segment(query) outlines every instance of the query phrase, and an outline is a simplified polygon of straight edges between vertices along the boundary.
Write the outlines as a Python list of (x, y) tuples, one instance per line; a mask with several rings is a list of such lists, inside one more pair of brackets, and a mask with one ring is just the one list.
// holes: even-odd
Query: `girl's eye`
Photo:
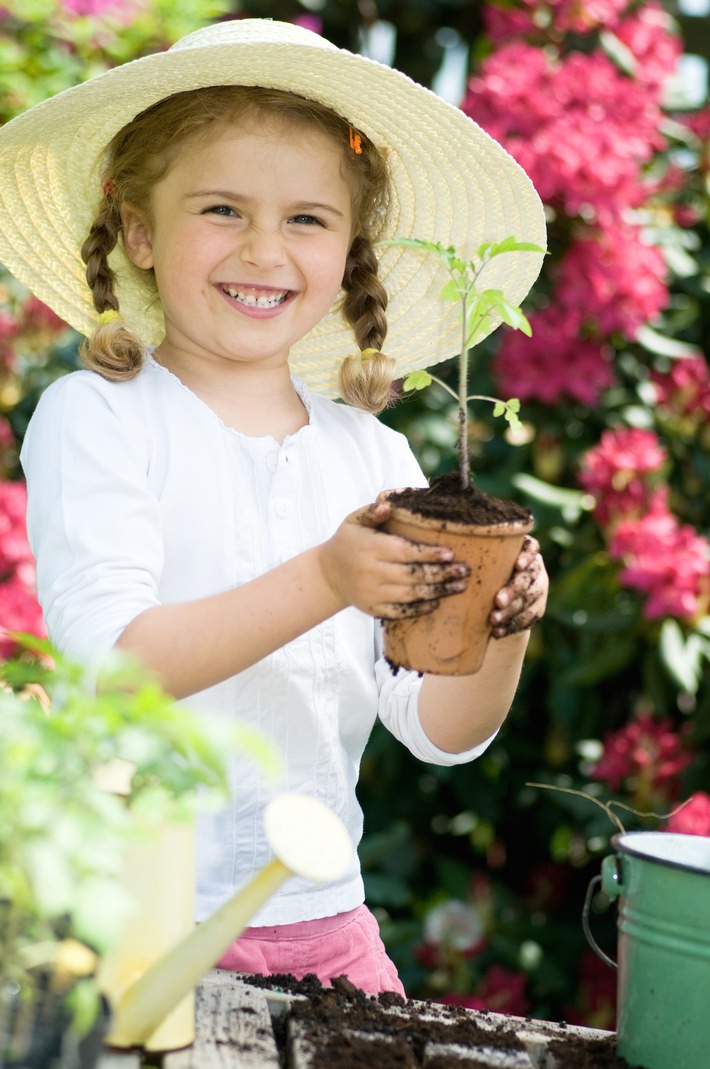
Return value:
[(307, 214), (300, 214), (292, 217), (291, 221), (301, 225), (311, 225), (322, 226), (321, 220), (320, 220), (314, 216)]
[(223, 204), (211, 206), (205, 210), (205, 214), (214, 214), (220, 216), (232, 218), (236, 217), (237, 213), (233, 207)]

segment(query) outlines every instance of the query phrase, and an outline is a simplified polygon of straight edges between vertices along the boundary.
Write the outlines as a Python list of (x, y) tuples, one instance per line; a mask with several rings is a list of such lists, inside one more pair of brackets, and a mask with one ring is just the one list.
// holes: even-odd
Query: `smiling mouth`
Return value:
[(222, 291), (231, 298), (248, 307), (264, 309), (272, 309), (284, 303), (287, 299), (291, 291), (287, 290), (266, 292), (249, 287), (239, 288), (224, 286)]

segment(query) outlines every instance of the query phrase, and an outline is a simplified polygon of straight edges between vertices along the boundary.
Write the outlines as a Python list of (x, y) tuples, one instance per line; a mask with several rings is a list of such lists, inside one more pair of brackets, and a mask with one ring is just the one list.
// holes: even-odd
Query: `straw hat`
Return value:
[[(102, 150), (117, 131), (147, 107), (176, 92), (218, 84), (264, 85), (322, 101), (387, 151), (394, 193), (378, 239), (406, 236), (441, 242), (471, 256), (482, 242), (510, 236), (545, 247), (543, 207), (527, 175), (510, 155), (460, 110), (392, 68), (338, 48), (320, 36), (295, 25), (257, 18), (217, 23), (190, 34), (167, 51), (139, 59), (113, 69), (37, 105), (0, 129), (0, 261), (61, 317), (80, 332), (89, 334), (98, 323), (79, 251), (96, 213), (101, 193), (99, 167)], [(386, 353), (397, 360), (399, 374), (434, 364), (459, 351), (457, 306), (438, 300), (445, 277), (436, 257), (400, 247), (380, 247), (380, 275), (390, 296)], [(331, 396), (337, 393), (337, 370), (344, 356), (356, 350), (352, 332), (336, 308), (292, 350), (291, 367), (313, 388)], [(162, 338), (161, 315), (118, 246), (110, 260), (117, 273), (116, 293), (126, 322), (149, 344)], [(502, 289), (510, 301), (520, 305), (538, 274), (543, 256), (536, 253), (501, 254), (486, 270), (486, 286)]]

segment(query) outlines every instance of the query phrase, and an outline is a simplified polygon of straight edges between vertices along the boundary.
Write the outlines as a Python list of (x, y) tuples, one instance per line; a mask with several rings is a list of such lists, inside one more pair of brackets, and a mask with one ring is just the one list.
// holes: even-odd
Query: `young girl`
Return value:
[[(271, 739), (287, 765), (283, 788), (314, 794), (342, 818), (357, 845), (363, 822), (355, 791), (360, 760), (376, 716), (422, 761), (451, 765), (472, 760), (486, 748), (506, 716), (516, 688), (530, 626), (544, 611), (547, 582), (537, 543), (527, 540), (510, 581), (491, 608), (496, 637), (478, 674), (457, 679), (391, 671), (382, 658), (378, 619), (433, 611), (441, 598), (465, 588), (467, 572), (444, 548), (414, 544), (379, 530), (389, 513), (385, 490), (426, 482), (405, 440), (374, 417), (389, 401), (392, 380), (457, 351), (456, 310), (438, 301), (441, 282), (434, 259), (375, 243), (405, 233), (475, 250), (481, 241), (508, 237), (544, 244), (542, 207), (527, 177), (503, 150), (460, 112), (396, 71), (335, 48), (309, 31), (267, 20), (240, 20), (197, 31), (163, 54), (136, 60), (39, 105), (0, 132), (1, 260), (87, 338), (82, 354), (88, 369), (64, 377), (46, 391), (31, 422), (21, 455), (29, 488), (28, 524), (49, 635), (58, 648), (96, 670), (114, 646), (152, 668), (170, 693), (209, 714), (249, 720)], [(219, 964), (239, 971), (347, 976), (366, 991), (403, 990), (364, 900), (361, 874), (356, 868), (325, 888), (293, 878), (270, 900)], [(231, 766), (232, 805), (202, 819), (198, 830), (197, 919), (206, 917), (268, 860), (261, 819), (270, 790), (248, 762), (235, 755)], [(541, 257), (525, 254), (494, 260), (489, 281), (519, 303), (537, 274)]]

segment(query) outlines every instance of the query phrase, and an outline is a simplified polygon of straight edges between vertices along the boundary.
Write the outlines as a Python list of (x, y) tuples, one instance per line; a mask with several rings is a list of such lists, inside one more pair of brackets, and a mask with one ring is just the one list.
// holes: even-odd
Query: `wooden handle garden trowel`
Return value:
[(264, 816), (265, 835), (275, 856), (251, 881), (205, 921), (196, 927), (122, 990), (106, 991), (113, 1010), (113, 1023), (107, 1042), (115, 1047), (144, 1047), (167, 1050), (187, 1045), (194, 1037), (194, 1032), (170, 1035), (167, 1028), (158, 1029), (165, 1020), (246, 927), (249, 920), (286, 879), (294, 875), (318, 882), (328, 882), (341, 876), (354, 861), (354, 848), (349, 835), (339, 818), (314, 798), (297, 794), (282, 794), (273, 799), (266, 808)]

